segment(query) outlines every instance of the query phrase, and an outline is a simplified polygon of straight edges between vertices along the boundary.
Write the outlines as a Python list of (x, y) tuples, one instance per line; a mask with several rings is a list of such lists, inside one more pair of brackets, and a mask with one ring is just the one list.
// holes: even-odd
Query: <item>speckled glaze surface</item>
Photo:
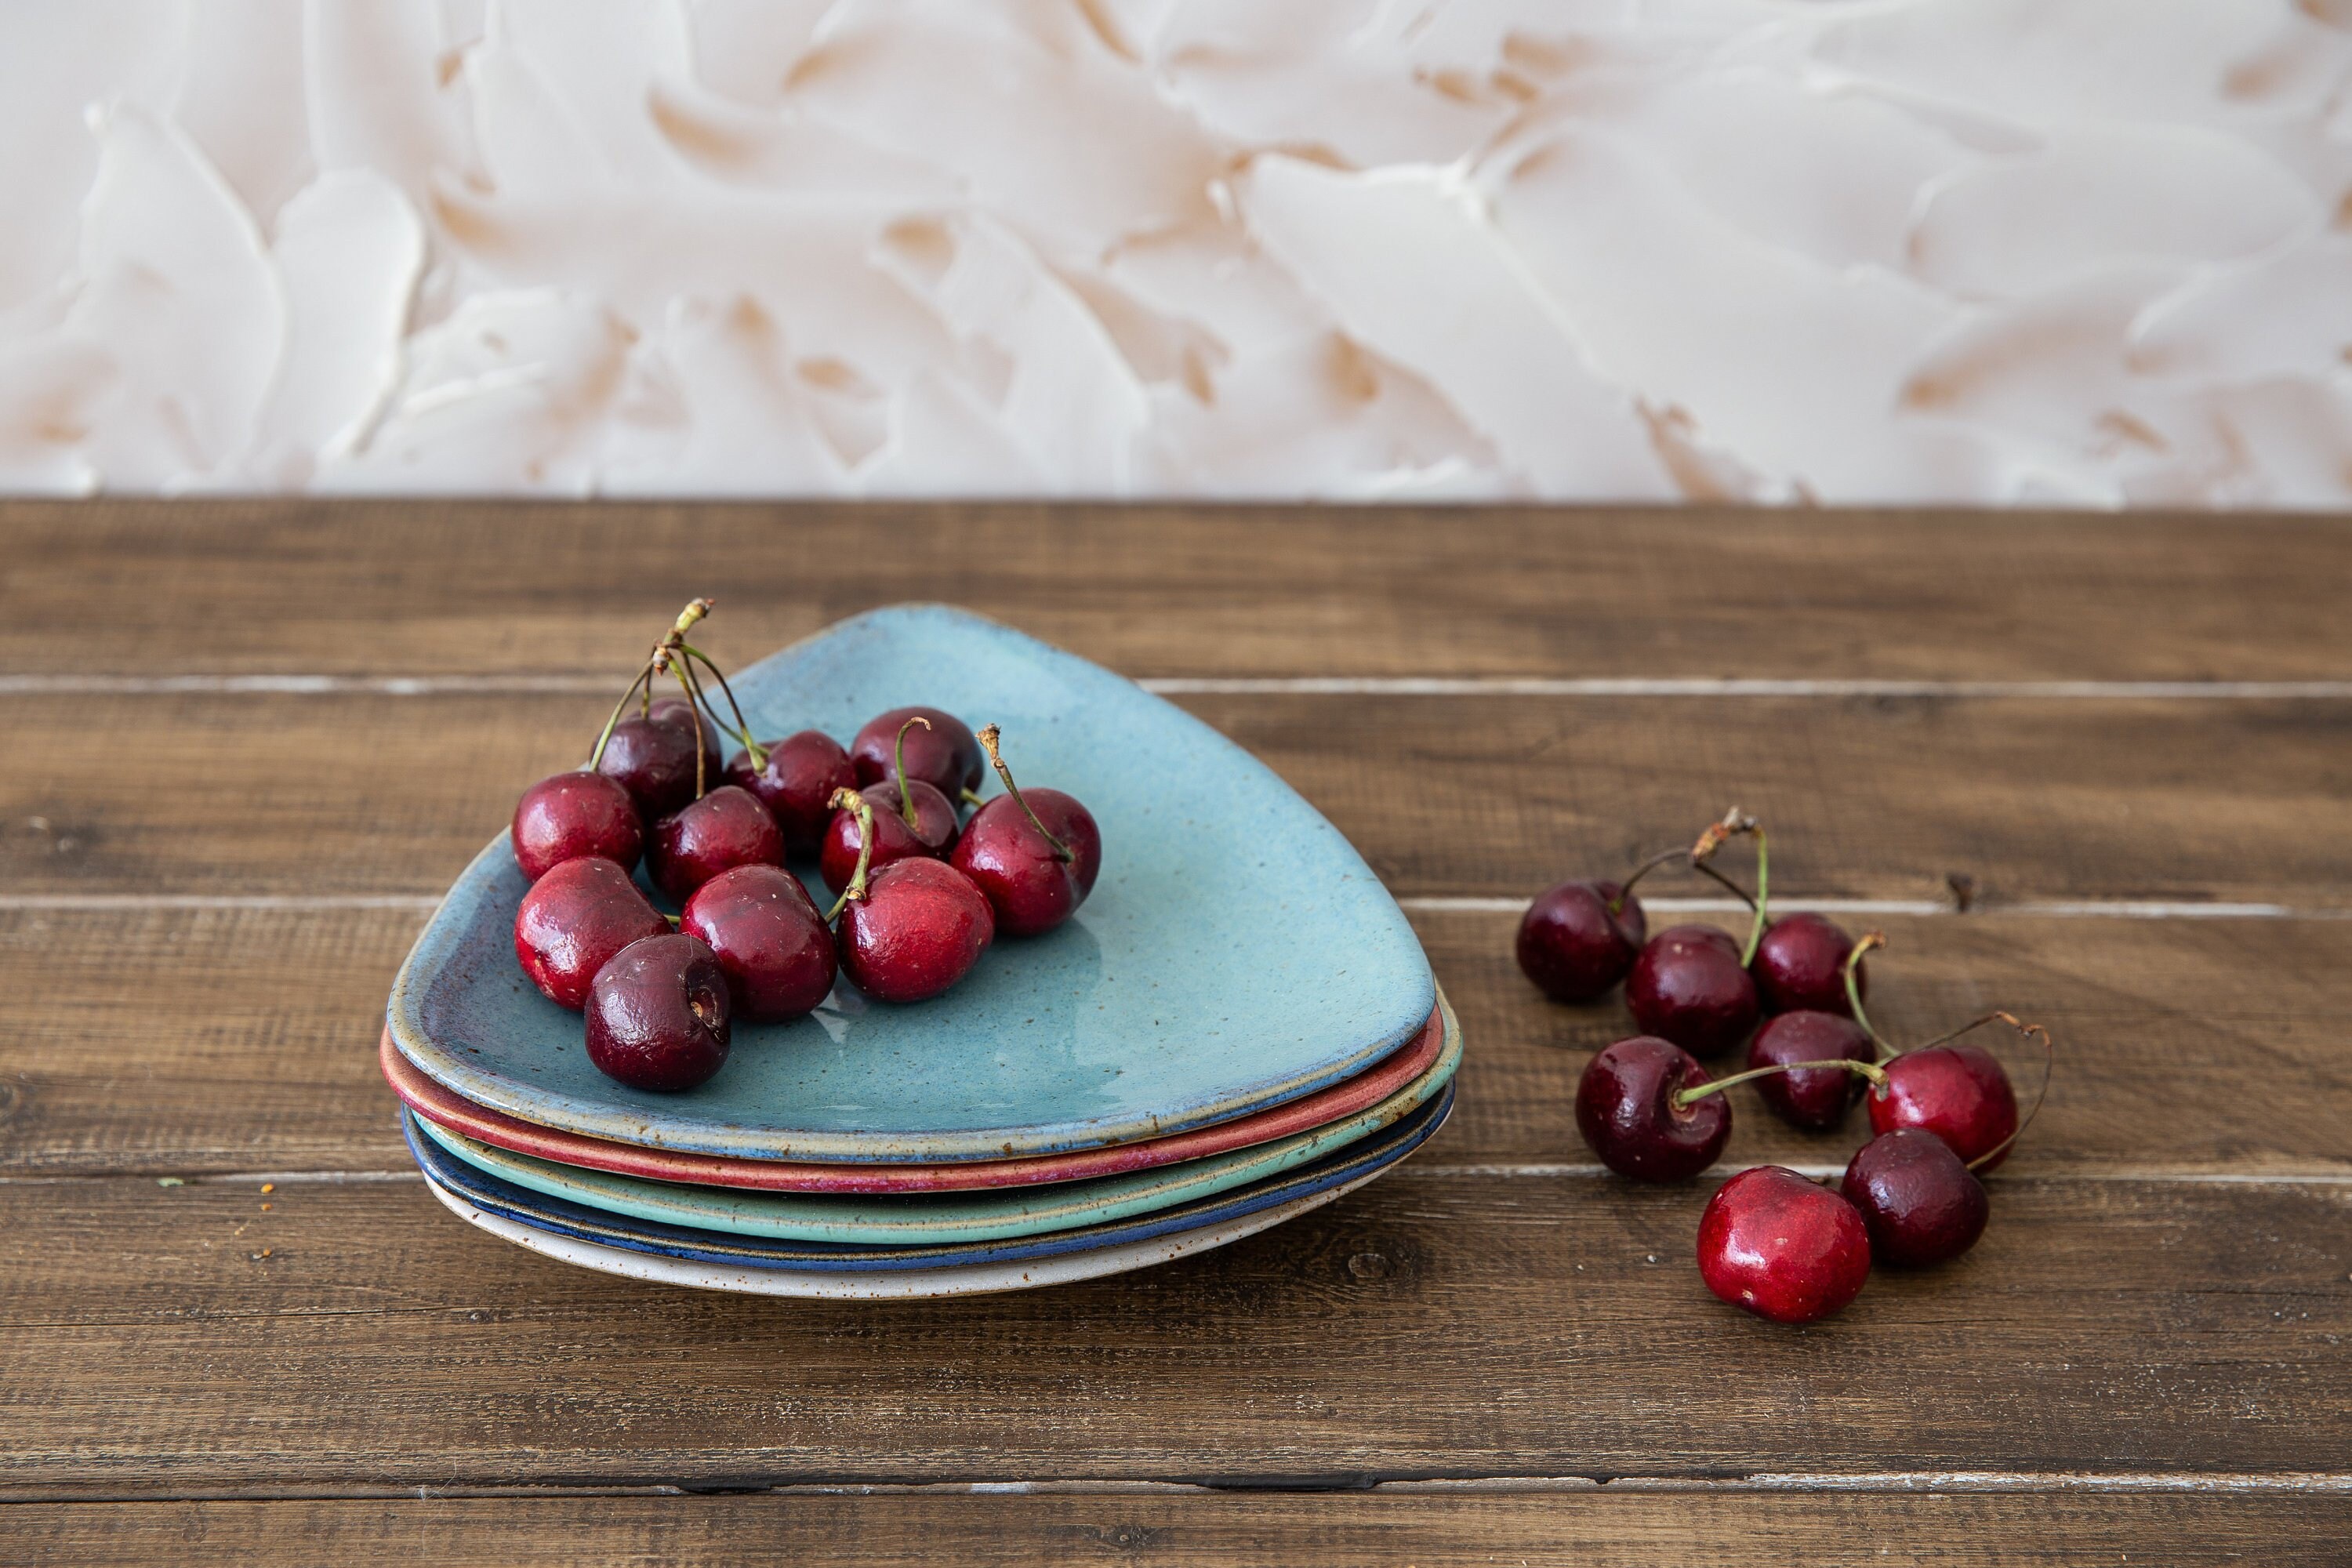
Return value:
[(892, 1197), (773, 1194), (655, 1182), (570, 1167), (480, 1143), (412, 1113), (412, 1125), (451, 1156), (493, 1177), (541, 1194), (625, 1217), (744, 1236), (865, 1245), (910, 1245), (992, 1240), (1054, 1232), (1150, 1214), (1304, 1166), (1402, 1120), (1444, 1088), (1459, 1061), (1458, 1037), (1429, 1068), (1376, 1105), (1313, 1131), (1223, 1154), (1114, 1177), (994, 1193)]
[(868, 1002), (845, 984), (814, 1015), (788, 1026), (739, 1026), (730, 1064), (706, 1086), (674, 1097), (634, 1091), (604, 1078), (586, 1060), (579, 1019), (539, 996), (513, 963), (509, 927), (525, 886), (501, 834), (458, 879), (396, 978), (386, 1019), (398, 1049), (427, 1075), (467, 1099), (524, 1120), (593, 1137), (688, 1152), (773, 1160), (909, 1163), (996, 1160), (1156, 1138), (1299, 1098), (1360, 1070), (1417, 1036), (1435, 1002), (1430, 967), (1404, 916), (1350, 845), (1270, 770), (1207, 726), (1115, 674), (984, 618), (941, 605), (883, 609), (847, 621), (746, 669), (734, 685), (761, 735), (813, 727), (845, 738), (876, 711), (921, 701), (1004, 730), (1007, 756), (1021, 778), (1076, 795), (1101, 822), (1106, 858), (1098, 886), (1076, 919), (1048, 936), (997, 943), (968, 979), (940, 999), (903, 1008)]
[(744, 1267), (866, 1271), (1015, 1263), (1143, 1241), (1220, 1224), (1377, 1173), (1408, 1155), (1441, 1128), (1454, 1104), (1454, 1088), (1449, 1081), (1433, 1099), (1388, 1127), (1297, 1170), (1262, 1179), (1243, 1187), (1144, 1215), (1045, 1234), (975, 1242), (866, 1246), (745, 1237), (618, 1215), (525, 1190), (454, 1159), (415, 1129), (413, 1117), (403, 1112), (403, 1131), (428, 1183), (455, 1194), (474, 1207), (530, 1227), (603, 1246), (706, 1263)]

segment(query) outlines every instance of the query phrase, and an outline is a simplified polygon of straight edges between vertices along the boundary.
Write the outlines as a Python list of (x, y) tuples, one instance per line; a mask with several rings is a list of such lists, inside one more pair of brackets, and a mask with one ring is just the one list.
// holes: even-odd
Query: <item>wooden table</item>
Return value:
[[(10, 1563), (1172, 1562), (2345, 1562), (2352, 1543), (2352, 529), (2333, 519), (965, 507), (586, 507), (210, 501), (0, 507), (0, 1559)], [(737, 663), (867, 605), (952, 598), (1145, 679), (1276, 766), (1359, 845), (1412, 912), (1470, 1042), (1459, 1115), (1432, 1150), (1364, 1193), (1225, 1251), (1139, 1275), (1027, 1295), (881, 1306), (767, 1301), (641, 1286), (554, 1265), (463, 1226), (430, 1200), (404, 1157), (373, 1056), (386, 984), (435, 898), (534, 778), (574, 758), (626, 663), (693, 592), (719, 598), (706, 645)], [(2048, 1109), (1995, 1187), (1993, 1226), (1973, 1255), (1930, 1275), (1880, 1274), (1843, 1317), (1801, 1332), (1749, 1321), (1706, 1295), (1689, 1257), (1706, 1187), (1636, 1190), (1591, 1165), (1568, 1109), (1586, 1053), (1627, 1029), (1619, 1008), (1547, 1005), (1511, 963), (1516, 904), (1559, 875), (1609, 873), (1738, 803), (1774, 830), (1774, 887), (1888, 931), (1873, 1006), (1898, 1038), (2003, 1004), (2049, 1025), (2061, 1047)], [(1832, 1170), (1860, 1138), (1797, 1135), (1745, 1101), (1724, 1171), (1769, 1160)]]

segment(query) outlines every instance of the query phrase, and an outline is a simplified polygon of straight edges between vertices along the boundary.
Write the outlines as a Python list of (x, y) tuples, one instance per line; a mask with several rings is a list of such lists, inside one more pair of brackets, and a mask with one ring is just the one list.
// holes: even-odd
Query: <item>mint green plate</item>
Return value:
[(1312, 1163), (1399, 1121), (1439, 1092), (1455, 1072), (1463, 1050), (1457, 1021), (1440, 994), (1445, 1045), (1431, 1068), (1391, 1097), (1350, 1117), (1287, 1139), (1170, 1166), (1091, 1181), (973, 1194), (828, 1198), (664, 1183), (569, 1166), (488, 1145), (416, 1115), (415, 1127), (454, 1158), (517, 1186), (605, 1212), (682, 1226), (789, 1240), (886, 1245), (978, 1241), (1035, 1235), (1127, 1218), (1211, 1195)]

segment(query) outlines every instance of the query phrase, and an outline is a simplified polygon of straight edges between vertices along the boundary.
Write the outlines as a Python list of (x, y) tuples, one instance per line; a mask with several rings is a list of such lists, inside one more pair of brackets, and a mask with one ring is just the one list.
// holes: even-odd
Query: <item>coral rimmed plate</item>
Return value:
[(845, 738), (877, 711), (922, 702), (1003, 728), (1006, 757), (1022, 780), (1066, 790), (1087, 803), (1103, 829), (1104, 869), (1077, 917), (1042, 938), (999, 941), (955, 990), (917, 1006), (870, 1005), (847, 984), (812, 1016), (790, 1025), (738, 1027), (733, 1058), (709, 1083), (677, 1096), (636, 1092), (604, 1078), (586, 1060), (581, 1019), (541, 998), (515, 964), (510, 927), (526, 885), (502, 835), (461, 875), (403, 965), (387, 1009), (394, 1046), (422, 1071), (465, 1099), (513, 1117), (593, 1138), (745, 1159), (898, 1163), (988, 1162), (1152, 1140), (1297, 1100), (1360, 1071), (1420, 1036), (1435, 1002), (1433, 979), (1409, 922), (1360, 857), (1328, 822), (1267, 768), (1205, 724), (1115, 674), (983, 618), (942, 606), (908, 606), (860, 616), (748, 668), (734, 682), (757, 732), (772, 737), (811, 726)]
[(428, 1182), (457, 1194), (475, 1207), (530, 1226), (583, 1241), (707, 1263), (810, 1269), (929, 1268), (1021, 1261), (1137, 1242), (1222, 1223), (1380, 1171), (1405, 1157), (1442, 1126), (1454, 1100), (1450, 1081), (1435, 1099), (1392, 1125), (1300, 1169), (1145, 1215), (1042, 1235), (979, 1242), (874, 1247), (795, 1241), (737, 1236), (626, 1217), (530, 1192), (457, 1161), (415, 1129), (410, 1113), (403, 1113), (403, 1131)]
[(381, 1067), (397, 1096), (424, 1120), (484, 1144), (555, 1163), (651, 1181), (754, 1191), (847, 1194), (896, 1194), (971, 1191), (1096, 1179), (1202, 1159), (1314, 1131), (1377, 1105), (1423, 1074), (1447, 1048), (1454, 1024), (1442, 999), (1418, 1039), (1364, 1071), (1297, 1100), (1174, 1136), (1123, 1145), (1017, 1160), (937, 1165), (851, 1165), (743, 1160), (637, 1147), (545, 1128), (475, 1105), (425, 1077), (394, 1048), (388, 1031), (380, 1045)]
[(1195, 1161), (1088, 1181), (982, 1193), (896, 1196), (779, 1194), (653, 1182), (562, 1165), (481, 1144), (415, 1116), (413, 1125), (445, 1152), (485, 1174), (541, 1194), (618, 1215), (690, 1228), (781, 1239), (879, 1246), (992, 1240), (1064, 1230), (1158, 1212), (1308, 1164), (1406, 1117), (1444, 1088), (1459, 1060), (1458, 1036), (1449, 1035), (1448, 1047), (1428, 1069), (1380, 1103), (1307, 1132)]

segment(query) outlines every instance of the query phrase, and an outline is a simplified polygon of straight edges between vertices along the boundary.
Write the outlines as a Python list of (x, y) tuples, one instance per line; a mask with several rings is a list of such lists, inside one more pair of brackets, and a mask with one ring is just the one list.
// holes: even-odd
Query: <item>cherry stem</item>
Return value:
[(984, 803), (983, 797), (974, 791), (967, 787), (961, 790), (961, 798), (964, 805), (977, 806)]
[(688, 661), (681, 658), (674, 658), (667, 648), (656, 655), (656, 662), (677, 679), (688, 707), (688, 720), (691, 726), (696, 759), (696, 799), (699, 800), (707, 792), (707, 760), (700, 726), (703, 706), (698, 699), (698, 694), (688, 672)]
[(1695, 864), (1693, 868), (1714, 880), (1738, 897), (1745, 906), (1752, 911), (1759, 908), (1758, 900), (1710, 863), (1701, 862)]
[(824, 918), (828, 924), (839, 917), (849, 903), (865, 901), (868, 895), (868, 873), (874, 839), (874, 822), (871, 806), (862, 795), (848, 789), (838, 789), (828, 804), (836, 809), (852, 811), (859, 824), (860, 847), (852, 879)]
[(928, 720), (920, 715), (912, 715), (902, 724), (896, 738), (894, 758), (902, 818), (910, 831), (919, 831), (919, 816), (912, 798), (904, 763), (904, 742), (908, 730), (919, 723), (929, 731), (932, 727)]
[(1750, 930), (1739, 961), (1743, 968), (1751, 963), (1768, 924), (1769, 891), (1769, 860), (1767, 837), (1759, 820), (1734, 806), (1717, 823), (1706, 828), (1691, 848), (1690, 857), (1693, 868), (1706, 870), (1713, 855), (1733, 836), (1753, 836), (1757, 842), (1757, 890), (1750, 902), (1753, 912)]
[(630, 700), (649, 679), (653, 666), (650, 658), (637, 673), (610, 714), (592, 752), (588, 765), (589, 771), (594, 771), (601, 762), (611, 735)]
[(711, 612), (714, 601), (700, 596), (688, 602), (670, 629), (654, 646), (646, 660), (610, 715), (590, 756), (589, 769), (593, 770), (600, 763), (610, 737), (631, 697), (642, 692), (641, 717), (649, 717), (653, 675), (668, 668), (667, 651), (683, 647), (685, 633)]
[(1051, 847), (1058, 861), (1066, 865), (1075, 860), (1074, 852), (1045, 826), (1026, 801), (1001, 756), (1001, 730), (995, 723), (989, 723), (978, 731), (977, 738), (984, 748), (995, 771), (1010, 794), (1032, 824)]
[(2018, 1127), (2008, 1137), (1969, 1163), (1968, 1168), (1973, 1172), (1998, 1159), (2013, 1145), (2036, 1118), (2045, 1100), (2054, 1069), (2054, 1043), (2046, 1029), (2038, 1025), (2024, 1024), (2007, 1012), (1997, 1012), (1987, 1018), (1978, 1020), (1977, 1025), (1999, 1019), (2029, 1037), (2039, 1036), (2045, 1048), (2045, 1070), (2035, 1101)]
[(1885, 1084), (1886, 1076), (1883, 1068), (1874, 1063), (1864, 1063), (1847, 1057), (1780, 1065), (1751, 1069), (1694, 1088), (1677, 1090), (1670, 1100), (1675, 1109), (1681, 1109), (1706, 1096), (1760, 1078), (1810, 1069), (1835, 1068), (1848, 1071), (1881, 1087)]
[[(736, 719), (736, 726), (730, 732), (743, 744), (754, 770), (763, 770), (767, 763), (767, 751), (754, 740), (746, 719), (723, 672), (710, 657), (692, 646), (680, 644), (680, 651), (701, 664), (719, 683)], [(714, 712), (712, 716), (724, 731), (727, 727)]]
[(1642, 863), (1625, 877), (1616, 896), (1609, 900), (1605, 907), (1608, 914), (1613, 918), (1622, 912), (1625, 899), (1631, 895), (1638, 882), (1652, 871), (1671, 861), (1686, 858), (1687, 850), (1677, 848), (1660, 852)]
[(1872, 931), (1864, 933), (1847, 955), (1843, 966), (1843, 984), (1853, 1018), (1864, 1030), (1878, 1052), (1882, 1061), (1892, 1058), (1897, 1053), (1878, 1033), (1871, 1023), (1863, 1005), (1858, 979), (1859, 963), (1865, 953), (1887, 945), (1883, 931)]

